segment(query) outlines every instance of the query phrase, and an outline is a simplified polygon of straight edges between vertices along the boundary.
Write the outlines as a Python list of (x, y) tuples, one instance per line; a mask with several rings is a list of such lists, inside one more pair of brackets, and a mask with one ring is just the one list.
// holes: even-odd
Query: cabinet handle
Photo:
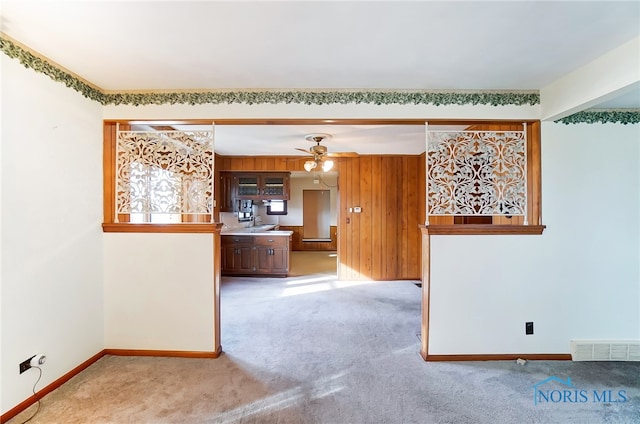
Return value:
[(268, 242), (272, 242), (275, 240), (271, 239), (268, 239)]

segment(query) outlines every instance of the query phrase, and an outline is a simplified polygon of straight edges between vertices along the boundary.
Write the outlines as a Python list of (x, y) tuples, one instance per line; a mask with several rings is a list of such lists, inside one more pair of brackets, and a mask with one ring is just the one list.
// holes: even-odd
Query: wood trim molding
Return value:
[(218, 355), (222, 352), (221, 339), (221, 303), (220, 296), (221, 274), (221, 235), (219, 230), (215, 232), (213, 239), (213, 300), (212, 298), (214, 308), (213, 315), (213, 322), (214, 326), (213, 330), (214, 346), (213, 345), (214, 350)]
[(134, 233), (219, 233), (222, 227), (223, 223), (189, 223), (167, 224), (152, 224), (148, 223), (142, 224), (120, 223), (102, 223), (103, 232)]
[(427, 361), (500, 361), (521, 359), (530, 360), (571, 360), (572, 358), (570, 354), (463, 354), (443, 355), (437, 354), (439, 355), (427, 355), (425, 359)]
[(216, 126), (225, 125), (335, 125), (418, 125), (423, 126), (426, 121), (431, 125), (472, 125), (480, 123), (504, 123), (523, 122), (511, 119), (502, 120), (496, 119), (436, 119), (422, 118), (404, 119), (382, 118), (355, 118), (351, 119), (311, 118), (278, 118), (274, 119), (254, 118), (217, 118), (213, 119), (105, 119), (103, 123), (116, 125), (116, 123), (133, 125), (153, 123), (155, 125), (210, 125), (214, 122)]
[(434, 235), (541, 235), (546, 227), (545, 225), (505, 225), (483, 224), (463, 224), (439, 225), (421, 225), (429, 234)]
[(422, 281), (421, 294), (422, 298), (421, 303), (421, 345), (420, 354), (425, 361), (428, 360), (429, 330), (430, 306), (430, 234), (425, 228), (421, 228), (422, 240)]
[(165, 350), (149, 350), (127, 349), (104, 349), (104, 355), (123, 356), (140, 356), (163, 357), (195, 358), (201, 358), (214, 359), (219, 357), (222, 352), (221, 346), (215, 351), (210, 352), (204, 351), (187, 351)]
[(56, 389), (100, 359), (106, 354), (105, 350), (102, 350), (70, 371), (37, 392), (36, 395), (32, 395), (5, 413), (0, 416), (0, 423), (4, 423), (19, 414), (45, 396), (49, 393)]

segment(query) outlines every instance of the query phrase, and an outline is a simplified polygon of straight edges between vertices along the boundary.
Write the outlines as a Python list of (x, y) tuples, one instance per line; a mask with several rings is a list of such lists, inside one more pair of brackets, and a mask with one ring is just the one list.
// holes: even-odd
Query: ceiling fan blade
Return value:
[(312, 155), (313, 157), (313, 153), (306, 149), (299, 148), (295, 148), (295, 150), (298, 150), (303, 152), (309, 155)]
[(326, 156), (333, 157), (357, 157), (360, 155), (356, 152), (330, 152), (332, 153), (327, 153)]

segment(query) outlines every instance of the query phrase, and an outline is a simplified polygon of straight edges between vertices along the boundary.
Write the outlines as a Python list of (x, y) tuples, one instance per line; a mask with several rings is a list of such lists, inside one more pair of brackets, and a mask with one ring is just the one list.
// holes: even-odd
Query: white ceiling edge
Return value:
[[(587, 112), (594, 109), (599, 110), (606, 110), (610, 109), (621, 110), (638, 110), (640, 107), (640, 81), (630, 86), (611, 93), (597, 100), (595, 104), (584, 110)], [(629, 108), (629, 105), (639, 105), (632, 108)]]
[[(640, 62), (640, 36), (609, 52), (595, 60), (558, 80), (540, 90), (540, 99), (542, 112), (541, 121), (554, 121), (589, 108), (596, 107), (601, 103), (611, 101), (617, 97), (634, 91), (640, 82), (640, 74), (638, 66)], [(604, 74), (607, 78), (603, 79)]]

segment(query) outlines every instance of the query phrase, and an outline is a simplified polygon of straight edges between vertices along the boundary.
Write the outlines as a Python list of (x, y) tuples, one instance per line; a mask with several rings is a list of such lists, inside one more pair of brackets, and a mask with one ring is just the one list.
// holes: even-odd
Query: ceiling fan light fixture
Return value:
[(331, 160), (325, 160), (322, 164), (322, 168), (323, 172), (327, 172), (331, 170), (333, 168), (334, 162)]
[(316, 161), (310, 160), (304, 162), (304, 169), (308, 172), (310, 172), (317, 167), (317, 165)]

